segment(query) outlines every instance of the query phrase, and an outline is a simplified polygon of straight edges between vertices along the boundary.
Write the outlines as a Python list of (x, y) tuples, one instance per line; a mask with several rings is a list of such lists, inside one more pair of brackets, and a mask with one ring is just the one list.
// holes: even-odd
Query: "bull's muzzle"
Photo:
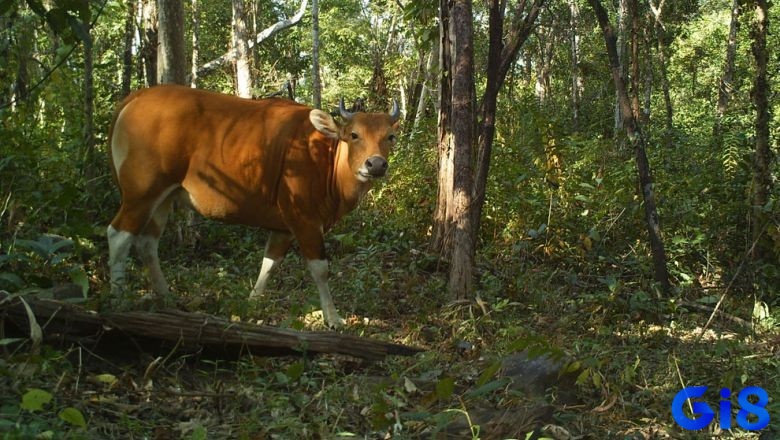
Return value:
[(376, 155), (368, 158), (365, 162), (364, 167), (369, 177), (373, 178), (377, 178), (385, 176), (389, 165), (386, 159), (381, 156)]

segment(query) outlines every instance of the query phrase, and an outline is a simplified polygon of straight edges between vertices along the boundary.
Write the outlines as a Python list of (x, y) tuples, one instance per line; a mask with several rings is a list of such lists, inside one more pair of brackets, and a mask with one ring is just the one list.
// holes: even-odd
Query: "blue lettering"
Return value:
[(731, 429), (731, 399), (730, 401), (731, 393), (728, 388), (722, 388), (720, 391), (720, 395), (723, 400), (720, 401), (719, 408), (720, 428), (725, 430), (727, 429)]
[(692, 407), (694, 415), (700, 413), (700, 417), (693, 419), (689, 418), (684, 414), (683, 409), (686, 400), (694, 398), (701, 397), (708, 388), (705, 386), (692, 386), (683, 389), (675, 395), (671, 407), (673, 418), (682, 428), (689, 430), (699, 430), (709, 425), (714, 417), (714, 412), (705, 402), (693, 402)]
[[(770, 419), (769, 413), (765, 408), (768, 402), (768, 395), (766, 391), (759, 387), (753, 386), (749, 386), (740, 391), (738, 398), (738, 402), (741, 409), (737, 414), (737, 422), (740, 427), (747, 430), (760, 430), (768, 426)], [(751, 403), (747, 398), (752, 395), (759, 397), (757, 403)], [(747, 419), (750, 414), (757, 416), (757, 421), (752, 423)]]

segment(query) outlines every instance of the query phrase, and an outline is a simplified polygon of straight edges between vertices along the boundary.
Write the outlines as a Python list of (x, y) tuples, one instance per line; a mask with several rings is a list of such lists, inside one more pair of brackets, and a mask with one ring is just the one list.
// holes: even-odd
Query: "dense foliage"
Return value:
[[(751, 192), (755, 110), (750, 97), (755, 70), (751, 47), (754, 9), (742, 7), (731, 97), (718, 139), (714, 135), (719, 84), (725, 67), (731, 0), (667, 1), (658, 28), (646, 2), (640, 2), (640, 100), (649, 113), (643, 121), (674, 293), (662, 297), (653, 280), (635, 164), (615, 123), (615, 94), (601, 34), (586, 1), (549, 0), (499, 96), (497, 131), (477, 255), (476, 303), (447, 303), (445, 262), (428, 252), (436, 190), (436, 63), (427, 61), (437, 42), (436, 2), (324, 0), (319, 5), (324, 106), (335, 106), (339, 97), (366, 98), (371, 108), (385, 109), (396, 96), (410, 116), (391, 162), (392, 176), (369, 193), (361, 207), (328, 234), (334, 297), (351, 324), (346, 331), (400, 341), (430, 350), (422, 356), (369, 366), (341, 358), (212, 360), (178, 353), (157, 361), (133, 351), (107, 359), (83, 344), (34, 347), (24, 335), (0, 335), (0, 431), (4, 438), (134, 438), (331, 438), (341, 435), (415, 437), (450, 432), (461, 420), (474, 438), (519, 438), (544, 424), (549, 438), (681, 438), (686, 435), (671, 419), (668, 403), (684, 383), (738, 389), (749, 384), (763, 386), (771, 397), (769, 438), (778, 435), (780, 282), (780, 210), (777, 159), (773, 164), (774, 193), (763, 209), (771, 220), (759, 238), (770, 252), (760, 259), (752, 258)], [(110, 0), (5, 0), (0, 9), (0, 290), (14, 295), (52, 296), (71, 285), (91, 308), (108, 289), (105, 229), (120, 201), (106, 164), (107, 131), (113, 109), (120, 98), (128, 5), (145, 3)], [(172, 287), (189, 309), (296, 328), (309, 326), (306, 316), (316, 308), (316, 290), (300, 257), (292, 251), (272, 282), (266, 305), (252, 306), (245, 300), (261, 262), (265, 232), (202, 221), (190, 227), (180, 218), (163, 237), (160, 256)], [(289, 80), (299, 101), (310, 102), (311, 32), (308, 14), (302, 22), (254, 47), (254, 95), (276, 94)], [(498, 369), (508, 354), (524, 350), (564, 356), (566, 373), (574, 377), (536, 395), (509, 385)], [(199, 59), (204, 64), (230, 49), (230, 2), (200, 0)], [(259, 31), (298, 10), (298, 0), (258, 0), (253, 3), (253, 28)], [(474, 2), (476, 89), (484, 88), (488, 22), (482, 2)], [(772, 146), (777, 155), (780, 123), (777, 68), (770, 68)], [(200, 80), (199, 87), (233, 93), (233, 68), (229, 65)], [(133, 34), (132, 89), (144, 87), (140, 34)], [(671, 130), (666, 126), (659, 51), (664, 50), (673, 117)], [(770, 15), (769, 59), (777, 61), (780, 38)], [(85, 113), (86, 75), (94, 79), (94, 116)], [(130, 280), (137, 291), (149, 289), (136, 263)], [(758, 438), (738, 428), (725, 434), (713, 423), (709, 432), (741, 438)], [(429, 89), (419, 121), (414, 117), (422, 84)], [(574, 74), (580, 85), (577, 119), (571, 101)], [(552, 416), (522, 418), (549, 403)], [(192, 23), (185, 19), (185, 40), (192, 50)], [(85, 71), (85, 47), (91, 48), (94, 68)], [(511, 422), (490, 416), (510, 408)], [(579, 63), (572, 66), (572, 41), (576, 41)], [(95, 133), (89, 133), (86, 118), (94, 118)], [(619, 9), (607, 2), (614, 21)]]

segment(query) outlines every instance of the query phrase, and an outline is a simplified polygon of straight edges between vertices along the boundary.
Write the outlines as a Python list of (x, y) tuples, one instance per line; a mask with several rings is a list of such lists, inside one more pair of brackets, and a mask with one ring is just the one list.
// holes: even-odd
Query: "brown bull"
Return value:
[(112, 169), (121, 192), (121, 206), (107, 230), (112, 292), (119, 293), (125, 282), (125, 264), (131, 245), (135, 245), (148, 271), (153, 290), (159, 296), (168, 295), (168, 286), (159, 265), (158, 243), (174, 200), (184, 200), (205, 217), (231, 223), (260, 227), (270, 231), (259, 276), (249, 297), (257, 298), (264, 292), (271, 271), (285, 255), (294, 237), (297, 241), (318, 288), (324, 317), (329, 326), (343, 323), (333, 303), (328, 286), (328, 262), (325, 256), (323, 234), (357, 205), (374, 180), (385, 175), (388, 167), (387, 157), (395, 141), (399, 112), (396, 102), (390, 114), (348, 113), (341, 101), (340, 112), (345, 122), (340, 126), (328, 113), (283, 99), (250, 100), (178, 86), (160, 86), (132, 93), (117, 107), (109, 136)]

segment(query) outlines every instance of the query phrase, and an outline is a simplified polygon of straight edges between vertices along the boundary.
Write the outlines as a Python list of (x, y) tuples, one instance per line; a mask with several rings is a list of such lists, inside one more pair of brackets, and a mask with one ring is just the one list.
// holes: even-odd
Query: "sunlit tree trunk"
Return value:
[(722, 122), (728, 107), (733, 88), (734, 73), (737, 47), (737, 39), (739, 28), (740, 0), (733, 0), (731, 11), (731, 15), (727, 45), (725, 65), (719, 84), (718, 93), (718, 99), (716, 107), (716, 119), (713, 128), (713, 145), (717, 146), (721, 145), (722, 131)]
[(197, 88), (199, 79), (198, 72), (198, 68), (200, 60), (200, 17), (199, 0), (191, 0), (192, 18), (191, 16), (192, 36), (192, 50), (190, 86), (193, 88)]
[(556, 38), (555, 20), (554, 16), (548, 26), (540, 26), (537, 31), (538, 47), (539, 52), (536, 61), (533, 65), (536, 67), (535, 88), (535, 96), (540, 104), (544, 104), (550, 95), (551, 90), (551, 80), (552, 60), (554, 53)]
[(421, 82), (420, 92), (416, 103), (412, 127), (412, 133), (416, 133), (419, 128), (419, 125), (425, 114), (426, 104), (428, 101), (428, 97), (431, 92), (430, 84), (432, 83), (434, 74), (437, 69), (438, 44), (434, 44), (428, 58)]
[(752, 187), (752, 232), (753, 240), (757, 242), (753, 256), (757, 259), (764, 259), (770, 255), (771, 248), (771, 241), (766, 234), (762, 234), (769, 220), (769, 216), (765, 209), (773, 188), (772, 169), (774, 156), (770, 146), (770, 133), (769, 122), (770, 118), (768, 97), (771, 95), (770, 84), (768, 80), (767, 69), (769, 56), (767, 48), (768, 18), (768, 0), (754, 0), (755, 16), (751, 31), (752, 41), (752, 52), (754, 57), (756, 69), (752, 93), (753, 103), (756, 110), (755, 125), (755, 144), (754, 165)]
[(319, 24), (319, 0), (312, 0), (312, 80), (313, 106), (316, 108), (321, 108), (321, 87), (319, 53), (320, 49)]
[(150, 87), (158, 84), (157, 76), (158, 52), (158, 41), (159, 39), (157, 5), (155, 0), (142, 0), (141, 13), (142, 13), (141, 46), (141, 57), (143, 61), (145, 82), (146, 86)]
[(186, 58), (184, 48), (184, 31), (183, 4), (181, 0), (158, 0), (158, 17), (159, 39), (157, 63), (157, 79), (159, 83), (187, 84), (186, 77)]
[(447, 189), (453, 193), (451, 201), (453, 240), (448, 287), (449, 296), (454, 300), (466, 299), (471, 294), (475, 240), (471, 224), (470, 209), (472, 198), (472, 179), (471, 158), (474, 141), (475, 101), (474, 74), (472, 7), (471, 0), (454, 0), (451, 5), (450, 14), (452, 18), (451, 34), (452, 50), (452, 107), (451, 111), (453, 186)]
[(664, 294), (669, 295), (671, 288), (666, 263), (666, 254), (661, 234), (659, 217), (657, 212), (651, 172), (645, 149), (645, 141), (642, 132), (635, 119), (631, 107), (631, 101), (628, 95), (625, 82), (621, 74), (621, 70), (616, 43), (617, 37), (608, 17), (607, 12), (603, 7), (600, 0), (588, 0), (595, 13), (603, 34), (610, 65), (613, 80), (619, 99), (622, 126), (625, 128), (628, 140), (634, 151), (645, 210), (645, 218), (648, 231), (654, 271), (654, 277)]
[(439, 253), (441, 259), (448, 260), (450, 256), (451, 230), (448, 225), (451, 221), (452, 213), (447, 211), (451, 203), (452, 192), (447, 189), (453, 186), (451, 122), (452, 79), (450, 73), (452, 62), (450, 35), (450, 25), (451, 27), (449, 0), (439, 0), (439, 64), (440, 68), (438, 130), (438, 164), (437, 185), (438, 191), (436, 208), (434, 212), (432, 238), (431, 244), (432, 250)]
[(124, 42), (123, 52), (121, 96), (127, 96), (131, 90), (131, 83), (133, 71), (133, 48), (135, 33), (135, 24), (136, 8), (137, 0), (127, 0), (126, 5), (127, 9), (125, 18), (124, 29)]
[(253, 89), (251, 74), (251, 64), (252, 59), (248, 44), (249, 34), (247, 24), (247, 18), (245, 0), (232, 0), (232, 42), (236, 53), (235, 60), (235, 70), (236, 94), (241, 97), (247, 98), (251, 98)]

